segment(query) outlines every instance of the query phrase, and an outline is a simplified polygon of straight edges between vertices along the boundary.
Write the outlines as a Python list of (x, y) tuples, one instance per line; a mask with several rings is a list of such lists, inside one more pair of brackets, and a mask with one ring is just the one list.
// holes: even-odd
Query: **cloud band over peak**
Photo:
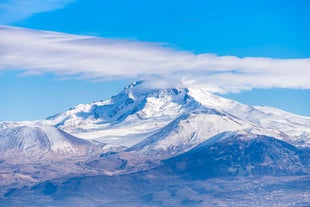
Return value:
[(63, 76), (71, 76), (88, 79), (127, 78), (147, 77), (153, 75), (167, 77), (171, 76), (190, 79), (207, 83), (213, 87), (217, 92), (227, 92), (245, 90), (256, 88), (270, 88), (274, 87), (285, 88), (293, 88), (310, 89), (310, 58), (298, 59), (277, 59), (257, 57), (251, 57), (241, 58), (233, 56), (219, 56), (212, 54), (196, 54), (186, 51), (175, 50), (164, 45), (152, 43), (124, 40), (75, 35), (60, 33), (27, 29), (14, 27), (0, 26), (0, 70), (22, 70), (27, 74), (39, 74), (47, 72), (51, 72)]

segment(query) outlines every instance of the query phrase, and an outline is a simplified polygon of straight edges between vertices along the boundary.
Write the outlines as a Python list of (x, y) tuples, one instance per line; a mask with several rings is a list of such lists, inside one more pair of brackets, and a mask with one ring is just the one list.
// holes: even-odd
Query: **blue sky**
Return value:
[[(74, 105), (108, 98), (116, 93), (133, 80), (150, 75), (173, 76), (208, 83), (224, 96), (253, 105), (265, 105), (274, 106), (298, 114), (310, 116), (310, 88), (309, 84), (310, 30), (310, 2), (306, 0), (265, 0), (255, 1), (238, 0), (234, 1), (184, 0), (153, 1), (131, 0), (50, 0), (46, 1), (30, 0), (26, 3), (22, 0), (0, 1), (0, 37), (3, 59), (0, 58), (0, 105), (0, 120), (25, 120), (40, 119), (65, 110)], [(211, 63), (214, 59), (216, 64)]]

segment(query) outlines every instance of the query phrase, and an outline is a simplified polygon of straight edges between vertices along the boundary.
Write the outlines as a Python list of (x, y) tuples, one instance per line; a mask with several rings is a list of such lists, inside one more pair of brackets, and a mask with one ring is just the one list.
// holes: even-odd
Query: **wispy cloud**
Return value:
[(34, 14), (44, 12), (51, 11), (53, 10), (62, 8), (69, 3), (75, 1), (73, 0), (3, 0), (5, 1), (0, 1), (0, 24), (7, 24), (17, 22), (21, 20), (23, 20), (30, 17)]
[(212, 88), (218, 92), (246, 90), (253, 88), (269, 88), (273, 87), (310, 89), (310, 58), (302, 59), (280, 59), (249, 57), (245, 58), (240, 58), (233, 56), (219, 56), (212, 54), (196, 54), (186, 51), (176, 50), (165, 45), (142, 42), (113, 39), (109, 39), (86, 36), (82, 36), (12, 27), (1, 26), (0, 29), (0, 70), (22, 70), (27, 74), (39, 74), (47, 72), (52, 72), (62, 76), (71, 76), (88, 79), (127, 78), (133, 78), (153, 76), (184, 78), (206, 83)]

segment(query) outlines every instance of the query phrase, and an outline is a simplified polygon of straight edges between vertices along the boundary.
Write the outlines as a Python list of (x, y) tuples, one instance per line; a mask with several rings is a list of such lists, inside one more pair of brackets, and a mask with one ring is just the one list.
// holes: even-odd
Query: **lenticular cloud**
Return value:
[(207, 83), (216, 90), (224, 92), (246, 90), (253, 88), (269, 88), (273, 87), (290, 88), (297, 88), (310, 89), (310, 84), (308, 78), (310, 75), (310, 58), (298, 59), (277, 59), (257, 57), (251, 57), (241, 58), (233, 56), (219, 56), (212, 54), (194, 54), (187, 51), (177, 50), (166, 45), (153, 43), (75, 35), (60, 33), (27, 29), (14, 27), (0, 26), (0, 70), (22, 70), (26, 74), (39, 74), (47, 72), (51, 72), (61, 76), (77, 77), (88, 79), (108, 79), (144, 77), (153, 76), (183, 78)]

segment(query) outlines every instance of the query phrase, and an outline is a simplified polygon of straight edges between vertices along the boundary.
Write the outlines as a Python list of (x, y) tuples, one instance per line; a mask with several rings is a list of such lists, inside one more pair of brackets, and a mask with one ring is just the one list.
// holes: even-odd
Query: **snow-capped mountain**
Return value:
[(218, 111), (206, 108), (203, 110), (199, 110), (182, 115), (156, 133), (134, 146), (127, 150), (137, 152), (143, 156), (144, 156), (162, 159), (185, 152), (216, 134), (227, 131), (236, 131), (246, 129), (252, 126), (247, 123), (233, 117), (227, 116)]
[(121, 93), (105, 101), (94, 102), (89, 104), (80, 104), (70, 110), (48, 118), (40, 122), (42, 124), (55, 126), (84, 139), (95, 139), (109, 144), (113, 146), (123, 145), (128, 147), (136, 144), (165, 126), (184, 113), (198, 108), (200, 104), (188, 96), (188, 89), (181, 88), (179, 89), (148, 89), (143, 87), (143, 82), (134, 82), (123, 90)]
[[(174, 144), (182, 142), (181, 146), (189, 143), (193, 146), (220, 132), (227, 131), (246, 130), (250, 132), (274, 137), (288, 142), (297, 146), (310, 147), (310, 118), (296, 115), (289, 113), (270, 107), (264, 107), (250, 106), (212, 94), (202, 87), (195, 86), (174, 88), (147, 88), (143, 81), (133, 83), (127, 87), (119, 94), (108, 100), (78, 105), (70, 110), (48, 118), (40, 122), (40, 124), (55, 126), (68, 132), (78, 137), (86, 139), (95, 139), (107, 144), (106, 147), (115, 147), (122, 146), (131, 147), (137, 144), (140, 146), (150, 142), (154, 143), (157, 136), (163, 145), (162, 149), (174, 148)], [(178, 140), (168, 141), (165, 137), (173, 136), (169, 129), (176, 132)], [(184, 142), (184, 139), (192, 139), (197, 141)], [(187, 137), (182, 139), (180, 133)], [(171, 146), (166, 145), (170, 142)], [(190, 149), (189, 146), (184, 149)]]
[(152, 156), (156, 155), (160, 158), (165, 158), (185, 152), (219, 133), (230, 131), (235, 132), (242, 131), (255, 134), (270, 136), (290, 143), (296, 146), (310, 147), (310, 117), (304, 117), (285, 112), (271, 107), (256, 107), (250, 106), (212, 94), (202, 87), (194, 86), (187, 87), (165, 88), (148, 87), (145, 81), (137, 81), (124, 88), (122, 92), (108, 100), (78, 105), (69, 110), (40, 121), (15, 123), (6, 122), (0, 123), (0, 128), (23, 126), (30, 126), (34, 124), (53, 126), (79, 138), (99, 141), (105, 144), (104, 149), (124, 147), (130, 148), (126, 151), (137, 152), (142, 156)]
[[(134, 82), (117, 95), (108, 100), (78, 105), (66, 111), (39, 121), (11, 122), (0, 122), (0, 203), (9, 201), (14, 206), (20, 203), (41, 206), (42, 202), (48, 201), (52, 206), (54, 201), (59, 201), (59, 205), (76, 206), (91, 204), (95, 206), (105, 204), (113, 206), (119, 199), (119, 191), (123, 192), (127, 203), (127, 196), (135, 195), (138, 203), (133, 202), (133, 206), (144, 206), (145, 203), (158, 204), (155, 198), (174, 201), (177, 194), (178, 202), (168, 206), (191, 205), (191, 196), (187, 196), (195, 191), (195, 206), (207, 206), (206, 202), (200, 205), (202, 200), (209, 200), (210, 182), (200, 180), (216, 178), (212, 182), (217, 183), (224, 177), (248, 177), (265, 176), (294, 176), (293, 183), (305, 180), (310, 173), (310, 117), (299, 116), (270, 107), (250, 106), (212, 94), (200, 86), (165, 88), (152, 87), (144, 82)], [(256, 184), (252, 191), (260, 196), (261, 185)], [(295, 197), (301, 193), (297, 187), (291, 197), (298, 201)], [(263, 180), (265, 186), (269, 189), (269, 179)], [(272, 178), (282, 185), (284, 183), (280, 178)], [(239, 192), (238, 179), (234, 188)], [(223, 181), (225, 188), (233, 189), (226, 185), (227, 179)], [(253, 185), (248, 180), (244, 181), (249, 186)], [(270, 191), (263, 190), (265, 196)], [(216, 188), (214, 196), (220, 191)], [(71, 191), (78, 193), (74, 197)], [(164, 185), (171, 182), (175, 185)], [(141, 183), (145, 184), (141, 191)], [(197, 178), (200, 186), (197, 188)], [(115, 197), (112, 203), (111, 195)], [(103, 184), (98, 188), (98, 183)]]
[(45, 159), (56, 159), (73, 156), (84, 155), (90, 153), (98, 148), (96, 145), (88, 141), (80, 139), (69, 134), (61, 130), (51, 126), (45, 126), (40, 125), (36, 126), (26, 126), (12, 127), (4, 129), (0, 131), (0, 159), (21, 162), (32, 162), (36, 160)]

